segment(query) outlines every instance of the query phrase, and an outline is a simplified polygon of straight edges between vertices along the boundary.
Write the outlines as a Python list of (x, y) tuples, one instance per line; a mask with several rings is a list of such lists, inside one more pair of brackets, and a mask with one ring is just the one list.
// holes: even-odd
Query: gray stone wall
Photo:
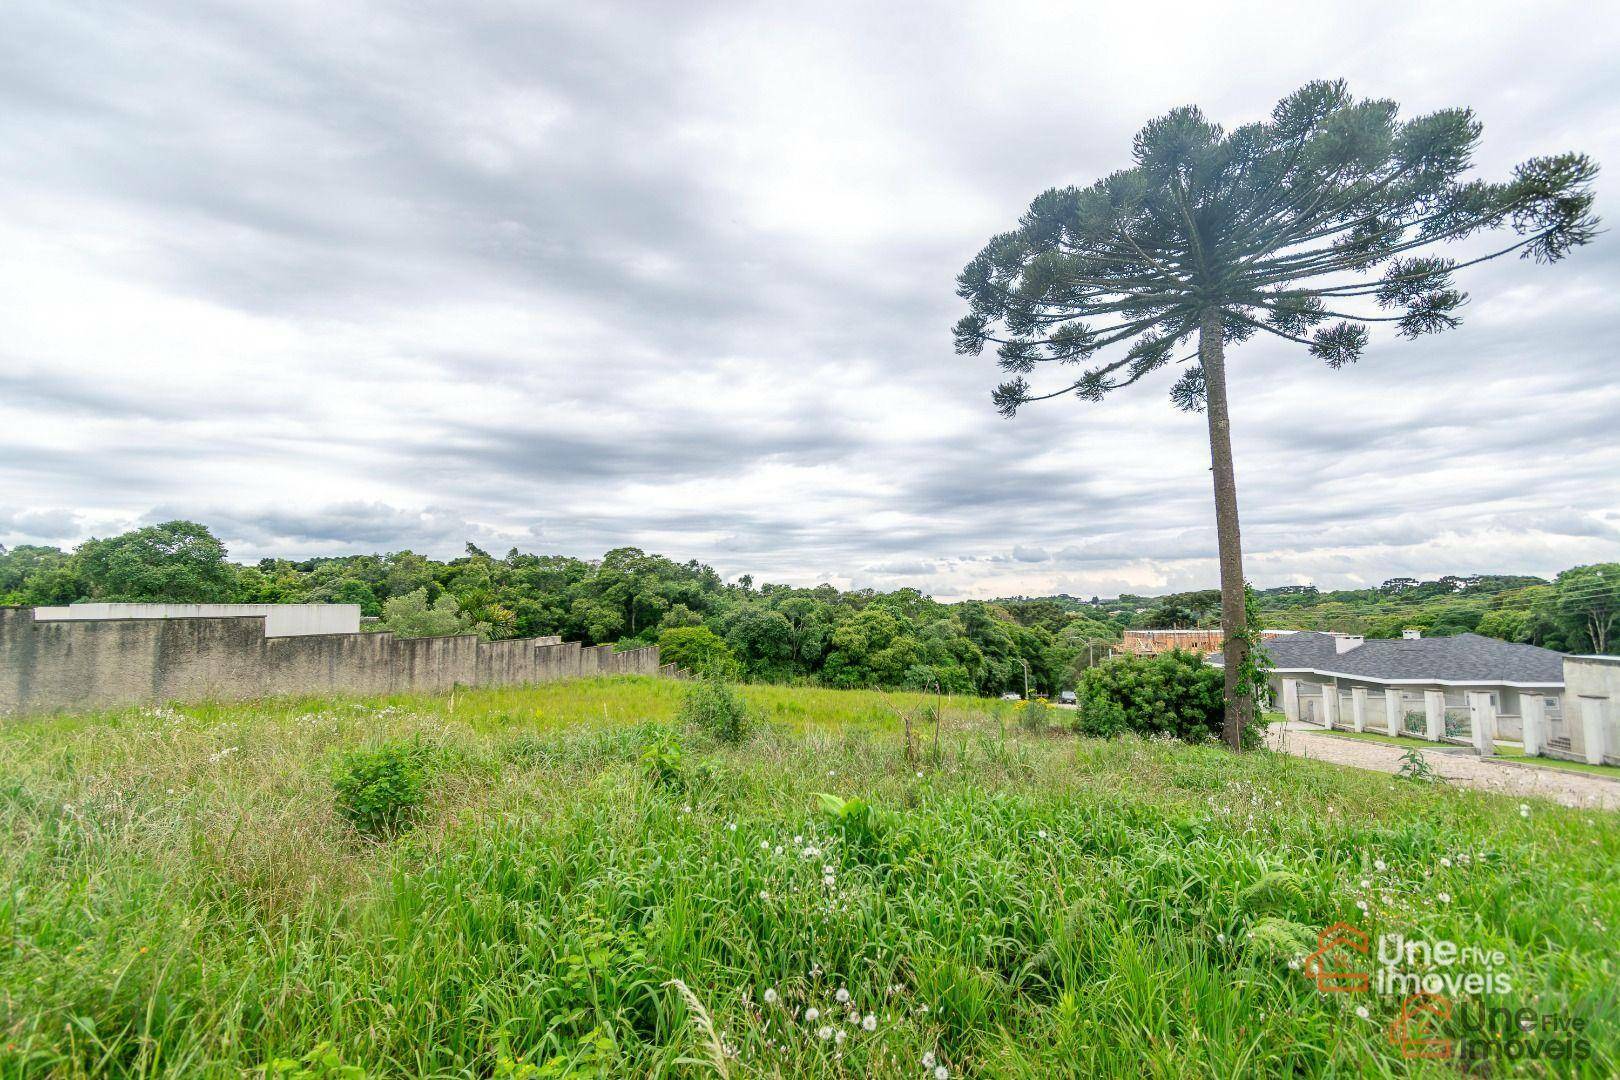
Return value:
[(586, 648), (551, 637), (483, 642), (472, 636), (400, 639), (389, 633), (265, 637), (263, 617), (36, 621), (30, 608), (0, 607), (0, 716), (177, 701), (236, 700), (268, 696), (337, 693), (378, 694), (414, 691), (446, 691), (455, 686), (519, 685), (601, 674), (668, 675), (655, 647), (614, 653), (612, 646)]

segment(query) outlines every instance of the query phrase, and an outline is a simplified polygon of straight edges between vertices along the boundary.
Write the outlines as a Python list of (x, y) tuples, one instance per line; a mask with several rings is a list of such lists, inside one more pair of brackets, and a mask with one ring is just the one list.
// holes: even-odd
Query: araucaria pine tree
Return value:
[[(1225, 374), (1225, 347), (1264, 332), (1298, 344), (1335, 369), (1356, 360), (1367, 345), (1369, 324), (1387, 323), (1402, 336), (1414, 337), (1456, 327), (1465, 296), (1452, 283), (1457, 270), (1514, 252), (1540, 262), (1555, 262), (1596, 234), (1591, 188), (1597, 165), (1576, 152), (1530, 159), (1501, 184), (1463, 178), (1482, 128), (1468, 109), (1451, 109), (1401, 122), (1394, 101), (1353, 99), (1342, 82), (1315, 82), (1279, 102), (1268, 121), (1224, 131), (1194, 107), (1182, 107), (1148, 123), (1133, 141), (1134, 166), (1089, 185), (1049, 190), (1035, 198), (1016, 230), (993, 237), (959, 275), (958, 291), (971, 307), (954, 329), (958, 352), (978, 355), (988, 342), (1011, 377), (994, 391), (993, 402), (1008, 417), (1026, 403), (1072, 394), (1093, 402), (1174, 362), (1187, 364), (1169, 392), (1177, 407), (1207, 412), (1215, 498), (1226, 671), (1225, 739), (1236, 748), (1253, 713), (1244, 581)], [(1500, 230), (1499, 243), (1470, 245), (1461, 261), (1433, 253), (1440, 245)], [(1039, 389), (1025, 376), (1051, 366), (1078, 369)]]

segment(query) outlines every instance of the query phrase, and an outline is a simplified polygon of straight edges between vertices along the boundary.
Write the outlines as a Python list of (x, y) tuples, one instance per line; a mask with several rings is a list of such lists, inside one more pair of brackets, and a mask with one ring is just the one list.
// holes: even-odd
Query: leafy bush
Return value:
[(683, 721), (699, 728), (722, 742), (733, 743), (741, 741), (749, 727), (750, 717), (747, 705), (733, 687), (718, 678), (706, 676), (691, 682), (686, 692), (680, 714)]
[(333, 782), (338, 812), (358, 830), (369, 835), (387, 836), (407, 828), (413, 823), (423, 801), (427, 779), (427, 751), (418, 741), (394, 742), (346, 753), (338, 761)]
[(406, 594), (390, 598), (383, 605), (383, 624), (400, 637), (429, 637), (476, 633), (488, 637), (489, 625), (477, 622), (462, 611), (459, 602), (450, 593), (442, 593), (430, 607), (426, 586)]
[[(1143, 735), (1169, 735), (1190, 743), (1220, 737), (1224, 712), (1223, 672), (1206, 664), (1193, 653), (1175, 650), (1149, 657), (1122, 656), (1086, 670), (1077, 689), (1079, 708), (1077, 727), (1082, 733), (1106, 738), (1128, 730)], [(1245, 734), (1245, 742), (1258, 740), (1258, 729)]]
[(657, 637), (661, 662), (675, 664), (696, 674), (720, 678), (737, 676), (741, 669), (732, 650), (724, 640), (707, 627), (699, 625), (678, 627), (664, 630)]
[(642, 750), (641, 760), (652, 782), (658, 786), (678, 790), (685, 786), (684, 753), (681, 744), (672, 732), (661, 731)]

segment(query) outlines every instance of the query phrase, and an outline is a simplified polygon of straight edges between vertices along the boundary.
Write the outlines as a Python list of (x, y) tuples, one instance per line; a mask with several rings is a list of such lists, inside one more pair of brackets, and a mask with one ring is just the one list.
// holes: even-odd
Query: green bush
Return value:
[(708, 733), (721, 742), (734, 743), (741, 741), (749, 727), (750, 717), (747, 705), (733, 687), (718, 678), (706, 676), (693, 681), (688, 687), (681, 708), (681, 719)]
[(678, 790), (685, 786), (684, 753), (680, 742), (672, 732), (660, 731), (643, 748), (641, 760), (651, 781), (658, 786)]
[(333, 779), (338, 813), (358, 830), (369, 835), (385, 837), (406, 829), (413, 823), (423, 801), (427, 782), (427, 751), (418, 741), (394, 742), (346, 753), (338, 761)]
[[(1085, 670), (1077, 689), (1079, 708), (1076, 728), (1082, 733), (1106, 738), (1127, 731), (1143, 735), (1168, 735), (1191, 743), (1221, 736), (1224, 712), (1223, 673), (1189, 652), (1174, 650), (1150, 657), (1122, 656)], [(1245, 742), (1258, 739), (1258, 730), (1246, 733)]]
[(740, 673), (741, 667), (731, 649), (724, 640), (707, 627), (699, 625), (665, 629), (657, 636), (661, 662), (675, 664), (696, 674), (720, 678), (734, 677)]

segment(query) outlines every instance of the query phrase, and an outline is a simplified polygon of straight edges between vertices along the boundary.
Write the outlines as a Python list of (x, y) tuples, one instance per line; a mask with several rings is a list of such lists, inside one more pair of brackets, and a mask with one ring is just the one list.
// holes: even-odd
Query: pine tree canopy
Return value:
[[(1343, 82), (1313, 82), (1279, 102), (1268, 121), (1225, 131), (1194, 107), (1178, 108), (1147, 124), (1133, 140), (1134, 165), (1088, 186), (1048, 190), (1034, 199), (1016, 230), (994, 237), (958, 276), (958, 292), (971, 309), (954, 327), (957, 351), (977, 356), (988, 342), (1012, 379), (997, 387), (992, 400), (1009, 417), (1024, 403), (1069, 394), (1095, 400), (1170, 363), (1213, 309), (1228, 343), (1263, 331), (1302, 345), (1334, 368), (1358, 360), (1368, 340), (1368, 324), (1389, 323), (1409, 338), (1456, 327), (1466, 295), (1453, 285), (1455, 271), (1512, 252), (1543, 262), (1555, 262), (1596, 233), (1591, 184), (1598, 166), (1583, 154), (1567, 153), (1525, 161), (1502, 183), (1463, 178), (1482, 128), (1469, 109), (1448, 109), (1402, 122), (1392, 100), (1354, 100)], [(1500, 244), (1461, 262), (1432, 253), (1441, 244), (1502, 229)], [(1200, 409), (1204, 399), (1204, 373), (1195, 363), (1176, 381), (1170, 396), (1182, 408)], [(1059, 389), (1036, 394), (1025, 376), (1048, 364), (1081, 366)]]

